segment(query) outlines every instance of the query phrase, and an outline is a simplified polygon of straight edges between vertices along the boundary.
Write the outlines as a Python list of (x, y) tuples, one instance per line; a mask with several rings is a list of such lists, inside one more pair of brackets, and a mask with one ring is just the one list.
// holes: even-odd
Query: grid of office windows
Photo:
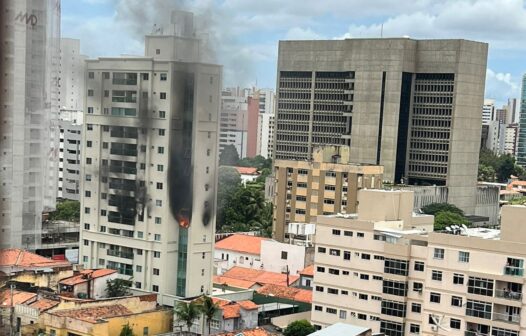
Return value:
[(387, 300), (382, 300), (381, 305), (381, 313), (387, 315), (399, 317), (405, 317), (406, 315), (406, 304), (402, 302), (393, 301)]
[(407, 282), (403, 282), (390, 280), (383, 280), (383, 293), (386, 294), (394, 295), (399, 296), (406, 296), (407, 292)]
[(380, 332), (385, 334), (387, 336), (403, 336), (404, 334), (404, 324), (385, 320), (381, 320), (380, 327)]
[(471, 300), (467, 300), (466, 309), (466, 315), (469, 316), (477, 317), (487, 319), (491, 319), (492, 308), (492, 304), (487, 302)]
[(518, 336), (519, 333), (517, 331), (500, 328), (494, 327), (492, 327), (492, 336)]
[(483, 278), (473, 277), (470, 276), (468, 280), (468, 293), (473, 294), (475, 294), (487, 296), (493, 296), (493, 292), (494, 284), (492, 279), (487, 279)]
[(384, 261), (384, 272), (386, 273), (400, 275), (407, 276), (408, 274), (408, 261), (396, 259), (386, 258)]

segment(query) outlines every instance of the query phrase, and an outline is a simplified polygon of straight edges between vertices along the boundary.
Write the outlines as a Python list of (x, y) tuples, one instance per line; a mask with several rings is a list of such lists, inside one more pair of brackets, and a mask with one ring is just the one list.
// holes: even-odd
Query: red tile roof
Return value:
[(262, 328), (257, 327), (259, 328), (251, 329), (240, 330), (236, 331), (217, 334), (215, 335), (218, 336), (234, 336), (238, 335), (249, 336), (272, 336), (277, 335), (279, 334), (272, 333)]
[(258, 309), (258, 305), (253, 302), (248, 300), (243, 300), (245, 301), (239, 301), (238, 303), (241, 307), (242, 308), (246, 310), (253, 310)]
[(261, 251), (261, 240), (268, 240), (268, 238), (238, 234), (234, 234), (230, 236), (215, 243), (215, 249), (229, 250), (241, 253), (246, 253), (256, 255), (260, 255)]
[(254, 285), (257, 285), (257, 282), (253, 281), (240, 280), (238, 279), (230, 278), (219, 276), (213, 276), (213, 281), (215, 284), (226, 285), (232, 287), (247, 289), (251, 289)]
[(281, 298), (288, 299), (301, 302), (312, 303), (312, 291), (298, 288), (290, 287), (280, 286), (269, 284), (267, 284), (257, 290), (258, 294), (267, 295), (271, 294), (274, 296)]
[[(287, 286), (287, 278), (286, 274), (265, 271), (246, 268), (235, 266), (223, 274), (221, 278), (229, 278), (248, 281), (253, 281), (262, 284), (273, 284), (278, 285)], [(300, 277), (297, 275), (289, 275), (289, 285), (295, 282)]]
[(253, 167), (245, 167), (235, 166), (237, 167), (233, 167), (242, 175), (259, 175), (257, 168)]
[(26, 303), (36, 298), (37, 294), (33, 293), (16, 290), (14, 290), (11, 299), (11, 292), (8, 288), (0, 292), (0, 308), (11, 307), (11, 301), (14, 305)]
[(61, 267), (72, 266), (68, 261), (60, 260), (54, 260), (47, 258), (41, 256), (21, 249), (2, 249), (0, 252), (0, 267), (7, 267), (32, 268), (44, 268)]
[(116, 270), (108, 269), (90, 269), (82, 271), (78, 274), (71, 277), (60, 280), (59, 283), (63, 285), (72, 286), (86, 282), (90, 279), (94, 279), (110, 275), (116, 273)]
[(251, 301), (245, 300), (247, 301), (234, 302), (236, 301), (229, 301), (217, 298), (212, 298), (214, 303), (216, 303), (222, 311), (223, 319), (229, 319), (241, 317), (240, 310), (242, 308), (246, 310), (251, 310), (258, 309), (257, 305)]
[(85, 308), (53, 311), (49, 313), (56, 316), (65, 317), (80, 320), (87, 322), (94, 323), (100, 319), (105, 319), (120, 316), (132, 314), (132, 311), (120, 304), (115, 304), (113, 305), (101, 306)]
[(58, 301), (42, 298), (30, 304), (29, 303), (29, 307), (36, 308), (41, 312), (48, 310), (58, 305), (60, 302)]
[(314, 265), (309, 265), (311, 266), (308, 266), (298, 273), (301, 275), (314, 277)]

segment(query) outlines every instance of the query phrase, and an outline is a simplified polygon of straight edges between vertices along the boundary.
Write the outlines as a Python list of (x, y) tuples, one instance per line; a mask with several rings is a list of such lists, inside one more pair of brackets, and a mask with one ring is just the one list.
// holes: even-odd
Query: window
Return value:
[(371, 300), (380, 301), (383, 299), (379, 296), (376, 296), (372, 295), (371, 298)]
[(88, 141), (87, 140), (86, 145), (88, 148), (92, 147), (92, 141)]
[(94, 72), (88, 72), (88, 78), (90, 79), (94, 79)]
[(462, 297), (454, 296), (452, 296), (451, 303), (452, 306), (461, 307), (462, 305)]
[(149, 334), (149, 327), (144, 327), (143, 330), (143, 336), (148, 336)]
[(450, 327), (453, 329), (461, 329), (461, 322), (460, 320), (451, 318), (450, 321)]
[(314, 309), (316, 310), (314, 311), (322, 311), (323, 310), (322, 306), (315, 305)]
[(459, 262), (467, 263), (469, 262), (469, 258), (470, 256), (469, 252), (461, 251), (459, 251)]
[(84, 240), (83, 242), (84, 246), (89, 246), (89, 240)]
[(331, 288), (327, 288), (327, 293), (331, 294), (335, 294), (337, 295), (339, 291), (337, 290), (339, 289)]
[(350, 260), (351, 258), (351, 252), (349, 251), (344, 251), (343, 254), (343, 259), (346, 260)]
[(100, 232), (106, 232), (106, 226), (100, 226)]
[(352, 237), (353, 236), (353, 232), (351, 231), (344, 231), (344, 236), (347, 236)]
[(419, 282), (414, 282), (413, 285), (413, 291), (418, 292), (422, 292), (423, 290), (423, 284)]
[(139, 255), (143, 255), (143, 250), (141, 249), (136, 249), (136, 254)]
[(85, 214), (90, 214), (90, 208), (89, 207), (85, 207)]
[(159, 292), (159, 288), (158, 285), (153, 285), (152, 287), (152, 291), (157, 292)]
[(430, 302), (436, 303), (440, 303), (440, 299), (441, 297), (440, 293), (431, 292), (430, 295)]
[(420, 332), (420, 325), (416, 324), (410, 324), (410, 333), (413, 334), (419, 334)]
[(336, 249), (330, 249), (330, 255), (335, 256), (340, 256), (340, 250)]
[(162, 81), (166, 81), (167, 79), (167, 73), (161, 73), (160, 76), (160, 80)]
[(158, 147), (158, 154), (164, 154), (164, 147), (160, 147), (162, 146)]
[(100, 266), (104, 266), (105, 264), (105, 259), (99, 258), (99, 262), (98, 260)]
[(103, 75), (103, 79), (109, 79), (110, 77), (110, 73), (108, 72), (104, 72), (102, 73)]
[(444, 259), (444, 249), (440, 248), (435, 248), (434, 251), (434, 259), (440, 259), (440, 260)]
[(318, 253), (326, 253), (326, 248), (324, 247), (318, 247)]
[(163, 172), (164, 168), (164, 166), (159, 164), (157, 166), (157, 171), (162, 172)]
[(341, 294), (344, 295), (348, 295), (348, 291), (346, 290), (341, 290)]
[(281, 251), (281, 259), (283, 260), (287, 260), (288, 254), (289, 253), (285, 251)]
[(142, 272), (142, 266), (140, 265), (136, 265), (136, 272)]
[(86, 158), (86, 164), (92, 164), (92, 158)]
[(487, 319), (491, 319), (492, 308), (492, 304), (487, 302), (471, 300), (467, 300), (466, 309), (466, 315), (476, 317)]
[(361, 259), (368, 260), (370, 260), (370, 254), (362, 253), (361, 255)]
[(87, 190), (85, 192), (85, 197), (89, 197), (87, 198), (91, 197), (91, 191)]
[(340, 310), (339, 317), (341, 319), (346, 319), (346, 313), (348, 313), (344, 310)]
[(357, 237), (362, 238), (364, 238), (364, 233), (361, 232), (357, 232)]
[(166, 112), (164, 111), (159, 111), (159, 118), (163, 118), (162, 119), (166, 118)]
[(373, 281), (374, 280), (382, 281), (383, 279), (383, 277), (381, 276), (373, 275), (372, 279), (373, 277)]
[(93, 107), (88, 107), (87, 110), (88, 115), (89, 114), (93, 114), (94, 112)]
[(149, 80), (149, 73), (142, 73), (142, 79), (145, 80)]
[(317, 286), (315, 287), (316, 291), (320, 292), (324, 292), (324, 287), (320, 286)]
[(464, 284), (464, 276), (465, 275), (461, 274), (454, 273), (453, 278), (453, 283), (456, 284), (460, 284), (460, 285)]
[(85, 223), (84, 226), (84, 228), (85, 230), (89, 230), (90, 228), (90, 224), (89, 223)]
[(157, 182), (156, 185), (156, 189), (161, 190), (163, 189), (163, 183)]
[(88, 131), (92, 131), (93, 129), (93, 124), (87, 124), (87, 129)]
[(385, 258), (384, 265), (384, 272), (387, 273), (406, 276), (408, 275), (408, 261), (395, 259), (387, 258)]
[(492, 279), (487, 279), (483, 278), (473, 277), (470, 276), (468, 279), (468, 293), (473, 294), (475, 294), (487, 296), (493, 296), (493, 292), (494, 284)]
[(369, 280), (369, 275), (367, 274), (360, 274), (360, 279), (363, 280)]
[(161, 224), (161, 218), (159, 217), (155, 217), (155, 224)]
[(377, 260), (385, 260), (385, 257), (383, 256), (378, 255), (374, 255), (374, 259)]
[(142, 231), (137, 231), (137, 237), (140, 239), (142, 239), (144, 235)]
[(153, 268), (153, 274), (155, 275), (159, 275), (160, 273), (159, 269), (157, 268)]
[(108, 149), (108, 142), (103, 142), (102, 145), (103, 149)]
[(94, 96), (94, 90), (90, 89), (88, 91), (88, 96), (90, 97)]
[(161, 235), (159, 234), (155, 234), (154, 237), (155, 242), (156, 241), (160, 241), (161, 239)]
[(339, 275), (340, 271), (337, 269), (329, 268), (329, 269), (328, 273), (331, 274), (335, 275)]
[(362, 300), (368, 300), (368, 296), (369, 295), (360, 293), (359, 295), (359, 299)]
[(153, 254), (154, 258), (160, 258), (160, 252), (156, 251), (155, 250)]
[(383, 283), (383, 293), (386, 294), (394, 295), (399, 296), (406, 296), (407, 290), (407, 285), (405, 282), (389, 280), (384, 280)]
[(166, 99), (166, 93), (165, 92), (161, 92), (160, 95), (160, 99)]
[(159, 55), (160, 53), (160, 49), (156, 49), (156, 54)]
[(434, 270), (432, 272), (432, 280), (438, 281), (442, 281), (442, 271)]
[(415, 261), (414, 268), (415, 271), (418, 271), (423, 272), (424, 270), (424, 262), (419, 261)]
[(331, 314), (335, 314), (337, 313), (337, 309), (327, 307), (326, 310), (326, 312)]
[(411, 307), (411, 311), (415, 313), (421, 313), (421, 304), (417, 303), (412, 303)]
[(385, 320), (381, 320), (380, 327), (380, 332), (386, 334), (384, 335), (393, 336), (403, 336), (404, 334), (404, 324)]
[(401, 317), (405, 317), (406, 313), (406, 304), (401, 302), (387, 300), (383, 299), (381, 303), (381, 313), (384, 314), (391, 316)]
[(333, 235), (339, 235), (337, 236), (341, 235), (341, 230), (333, 229), (332, 232)]
[(317, 272), (324, 273), (325, 271), (325, 267), (319, 266), (317, 266)]
[(520, 334), (516, 331), (505, 329), (494, 327), (493, 326), (491, 330), (492, 332), (492, 336), (517, 336)]

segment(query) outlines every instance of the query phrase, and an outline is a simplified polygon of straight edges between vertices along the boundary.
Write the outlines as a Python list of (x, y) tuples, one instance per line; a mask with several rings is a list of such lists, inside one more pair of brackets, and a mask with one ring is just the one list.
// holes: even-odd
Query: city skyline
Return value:
[[(221, 47), (215, 50), (218, 63), (224, 64), (225, 87), (233, 85), (267, 87), (275, 88), (278, 40), (296, 39), (329, 39), (379, 37), (397, 37), (407, 35), (413, 38), (463, 38), (489, 43), (489, 55), (485, 97), (495, 99), (498, 105), (504, 104), (508, 98), (520, 98), (520, 81), (526, 69), (520, 60), (526, 41), (526, 10), (522, 0), (505, 0), (497, 8), (489, 0), (467, 1), (444, 1), (439, 4), (424, 0), (412, 4), (396, 5), (384, 1), (374, 2), (333, 0), (321, 9), (316, 3), (302, 4), (301, 9), (292, 2), (278, 6), (272, 1), (253, 6), (236, 0), (230, 0), (219, 3), (211, 0), (187, 1), (170, 1), (154, 0), (159, 9), (180, 7), (194, 11), (202, 16), (206, 12), (207, 33), (216, 41), (221, 40)], [(92, 57), (126, 54), (143, 54), (141, 34), (151, 31), (154, 22), (160, 20), (156, 11), (150, 8), (142, 10), (140, 1), (83, 0), (79, 1), (64, 1), (62, 5), (62, 17), (63, 37), (81, 38), (82, 52)], [(137, 17), (137, 8), (141, 8), (142, 25), (138, 28), (130, 21)], [(115, 33), (107, 35), (108, 30)]]

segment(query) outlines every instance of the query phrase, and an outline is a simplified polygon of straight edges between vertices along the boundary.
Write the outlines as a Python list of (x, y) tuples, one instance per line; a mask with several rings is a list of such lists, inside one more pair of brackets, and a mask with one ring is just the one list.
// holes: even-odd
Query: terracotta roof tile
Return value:
[(58, 301), (42, 298), (30, 304), (29, 303), (29, 307), (36, 308), (41, 312), (48, 310), (58, 305), (60, 302)]
[(267, 295), (271, 294), (277, 297), (301, 302), (312, 303), (312, 291), (298, 288), (281, 286), (269, 284), (267, 284), (258, 289), (257, 292), (260, 294)]
[(21, 249), (2, 249), (0, 252), (0, 267), (9, 267), (32, 268), (57, 267), (63, 267), (72, 265), (68, 261), (58, 260), (54, 260), (47, 258), (41, 256)]
[(235, 166), (234, 168), (242, 175), (259, 175), (257, 168), (253, 167), (245, 167)]
[(238, 303), (241, 307), (242, 308), (246, 310), (253, 310), (258, 309), (258, 305), (253, 302), (248, 300), (243, 300), (245, 301), (239, 301)]
[[(229, 278), (248, 281), (253, 281), (262, 284), (273, 284), (278, 285), (287, 286), (287, 278), (286, 274), (271, 272), (240, 267), (238, 266), (232, 268), (223, 274), (221, 278)], [(298, 275), (289, 275), (289, 285), (295, 282), (299, 277)]]
[(16, 290), (13, 291), (12, 300), (11, 297), (11, 293), (9, 289), (5, 289), (0, 292), (0, 307), (11, 307), (11, 301), (14, 305), (26, 303), (36, 298), (37, 294), (33, 293)]
[(223, 312), (223, 319), (231, 319), (240, 317), (240, 305), (235, 303), (231, 303), (233, 304), (228, 304), (221, 306), (221, 308)]
[(102, 306), (77, 309), (60, 310), (51, 312), (49, 314), (62, 317), (66, 317), (84, 321), (86, 322), (95, 323), (97, 320), (132, 314), (132, 311), (120, 304), (116, 304), (112, 305)]
[(217, 334), (216, 336), (233, 336), (240, 335), (240, 334), (244, 336), (272, 336), (277, 335), (279, 334), (272, 333), (264, 329), (257, 327), (259, 328), (252, 329), (240, 330), (236, 331)]
[(301, 275), (308, 276), (314, 276), (314, 265), (309, 265), (311, 266), (308, 266), (298, 273)]
[(247, 253), (255, 255), (260, 255), (261, 251), (261, 240), (268, 240), (268, 238), (259, 237), (240, 234), (234, 234), (230, 236), (215, 243), (215, 250), (220, 249), (234, 251), (242, 253)]
[(247, 289), (251, 289), (253, 286), (257, 284), (256, 282), (237, 279), (219, 276), (214, 276), (212, 281), (216, 284), (225, 285), (232, 287)]
[(89, 269), (87, 270), (82, 270), (79, 274), (60, 280), (59, 283), (63, 285), (71, 286), (83, 283), (88, 281), (89, 278), (93, 279), (110, 275), (116, 273), (116, 270), (108, 269), (97, 269), (93, 270)]
[(238, 302), (232, 301), (216, 298), (212, 298), (213, 302), (217, 304), (222, 311), (223, 319), (229, 319), (241, 317), (240, 310), (242, 308), (246, 310), (251, 310), (258, 309), (257, 305), (251, 301), (246, 300)]

